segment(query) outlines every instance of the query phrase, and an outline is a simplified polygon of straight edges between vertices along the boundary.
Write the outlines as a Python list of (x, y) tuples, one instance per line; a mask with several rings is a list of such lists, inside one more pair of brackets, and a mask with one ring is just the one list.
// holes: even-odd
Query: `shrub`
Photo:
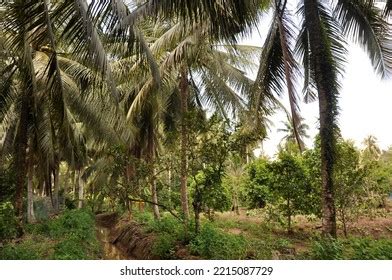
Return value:
[(65, 236), (74, 236), (82, 240), (86, 240), (95, 239), (95, 222), (92, 213), (86, 210), (81, 210), (75, 209), (73, 210), (66, 210), (63, 215), (59, 216), (57, 219), (50, 221), (49, 226), (49, 235), (52, 237), (57, 238)]
[(151, 224), (154, 223), (154, 219), (152, 213), (145, 211), (147, 212), (135, 212), (134, 215), (134, 219), (138, 222), (142, 224), (146, 224), (148, 229), (148, 230), (152, 230)]
[(0, 259), (12, 259), (16, 260), (21, 259), (25, 260), (36, 259), (96, 259), (100, 252), (100, 246), (95, 234), (95, 222), (92, 213), (85, 210), (68, 210), (58, 217), (58, 218), (34, 225), (28, 225), (26, 228), (27, 233), (26, 238), (20, 244), (7, 244), (0, 252)]
[(152, 253), (155, 255), (160, 257), (164, 259), (173, 259), (175, 252), (175, 246), (177, 241), (175, 236), (172, 235), (168, 233), (162, 233), (155, 241), (152, 249)]
[(34, 238), (29, 238), (18, 244), (14, 244), (10, 243), (4, 246), (4, 247), (0, 252), (0, 259), (7, 260), (34, 260), (43, 259), (48, 256), (51, 252), (52, 245), (47, 239), (40, 237)]
[(322, 260), (336, 260), (343, 259), (343, 246), (342, 242), (336, 239), (330, 238), (324, 238), (314, 241), (311, 249), (310, 256), (311, 259)]
[(307, 258), (318, 259), (342, 259), (365, 260), (392, 260), (392, 240), (385, 239), (375, 240), (368, 238), (360, 238), (353, 238), (346, 240), (322, 239), (314, 242), (310, 254)]
[(350, 240), (350, 244), (351, 250), (347, 251), (349, 252), (348, 258), (356, 260), (392, 260), (392, 240), (380, 239), (382, 240), (374, 240), (367, 238), (355, 238)]
[(16, 236), (17, 230), (16, 231), (17, 224), (14, 213), (14, 210), (12, 205), (9, 201), (4, 203), (0, 203), (0, 240), (12, 239)]
[(81, 260), (88, 259), (88, 256), (84, 244), (80, 242), (80, 239), (74, 236), (72, 236), (58, 243), (55, 247), (55, 251), (53, 257), (53, 259), (62, 260)]
[(211, 223), (206, 223), (202, 228), (199, 234), (191, 241), (190, 246), (191, 252), (194, 254), (200, 255), (201, 257), (209, 259), (244, 259), (246, 254), (246, 250), (247, 244), (246, 240), (241, 236), (232, 235), (215, 228)]

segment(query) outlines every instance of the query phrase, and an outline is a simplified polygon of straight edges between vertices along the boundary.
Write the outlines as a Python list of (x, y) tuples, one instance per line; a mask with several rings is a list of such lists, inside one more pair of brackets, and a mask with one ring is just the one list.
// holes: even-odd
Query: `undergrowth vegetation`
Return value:
[(66, 260), (83, 259), (97, 259), (100, 255), (100, 246), (95, 234), (95, 224), (93, 214), (87, 210), (66, 210), (57, 217), (37, 224), (28, 225), (26, 228), (26, 234), (23, 240), (19, 242), (8, 243), (4, 247), (0, 249), (0, 259), (23, 260), (48, 259)]
[(356, 238), (342, 239), (325, 239), (315, 240), (312, 245), (310, 252), (306, 253), (304, 257), (306, 258), (324, 260), (341, 260), (345, 259), (358, 260), (392, 260), (392, 240), (388, 239), (382, 239), (376, 240), (368, 238)]
[[(185, 234), (183, 224), (177, 219), (167, 214), (157, 221), (151, 213), (135, 213), (135, 219), (143, 228), (146, 233), (154, 233), (156, 237), (152, 250), (153, 254), (163, 259), (178, 259), (177, 251), (184, 247), (190, 256), (202, 259), (316, 259), (321, 260), (342, 259), (363, 260), (392, 259), (392, 239), (382, 238), (377, 240), (364, 237), (354, 237), (334, 239), (330, 238), (323, 238), (317, 233), (312, 234), (298, 233), (291, 235), (285, 234), (283, 227), (281, 234), (277, 233), (278, 227), (276, 225), (268, 226), (263, 223), (258, 224), (247, 221), (217, 219), (213, 221), (204, 218), (201, 229), (198, 234), (192, 231)], [(298, 244), (301, 244), (302, 250), (298, 250)]]

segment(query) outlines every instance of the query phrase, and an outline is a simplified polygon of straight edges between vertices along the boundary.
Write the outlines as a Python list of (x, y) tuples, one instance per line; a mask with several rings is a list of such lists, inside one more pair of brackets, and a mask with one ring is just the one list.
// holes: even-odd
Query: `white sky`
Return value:
[[(389, 124), (392, 119), (392, 79), (383, 80), (374, 72), (367, 54), (359, 46), (350, 43), (348, 47), (348, 54), (345, 74), (342, 80), (342, 87), (340, 93), (339, 108), (340, 106), (339, 124), (342, 134), (345, 139), (352, 139), (360, 148), (364, 138), (369, 135), (374, 135), (378, 140), (378, 144), (382, 149), (386, 149), (392, 145), (392, 125)], [(283, 128), (281, 121), (286, 121), (286, 114), (283, 112), (278, 112), (270, 118), (274, 124), (269, 133), (268, 139), (263, 142), (263, 148), (265, 153), (271, 157), (277, 152), (277, 146), (285, 134), (277, 132), (277, 128)], [(310, 128), (308, 132), (311, 138), (304, 141), (308, 147), (312, 146), (314, 137), (318, 131), (317, 123), (318, 115), (318, 102), (313, 102), (312, 104), (301, 104), (301, 114)], [(241, 43), (246, 44), (261, 46), (263, 40), (256, 30), (251, 38)], [(282, 100), (284, 104), (288, 104), (288, 98), (286, 94)], [(302, 93), (302, 89), (300, 84), (298, 93)]]

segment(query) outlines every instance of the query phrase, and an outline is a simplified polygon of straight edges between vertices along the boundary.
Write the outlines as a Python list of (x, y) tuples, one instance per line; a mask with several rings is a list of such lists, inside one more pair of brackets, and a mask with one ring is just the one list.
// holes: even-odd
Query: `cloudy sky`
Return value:
[[(339, 107), (340, 107), (339, 125), (344, 138), (354, 140), (357, 146), (360, 147), (364, 138), (369, 135), (374, 135), (378, 140), (379, 145), (383, 150), (392, 145), (392, 79), (383, 80), (374, 72), (369, 59), (364, 51), (360, 47), (350, 43), (348, 46), (348, 53), (345, 74), (341, 82), (342, 86), (340, 93)], [(277, 112), (271, 119), (275, 125), (270, 128), (269, 138), (264, 142), (263, 147), (266, 154), (273, 156), (277, 150), (277, 145), (284, 135), (276, 130), (283, 127), (282, 121), (286, 120), (286, 115), (282, 112)], [(312, 104), (301, 104), (301, 114), (310, 128), (308, 133), (312, 138), (305, 140), (307, 146), (312, 146), (313, 138), (317, 134), (318, 102), (313, 102)], [(244, 40), (243, 44), (248, 44), (261, 46), (263, 39), (265, 31), (259, 32), (255, 30), (251, 38)], [(288, 97), (285, 96), (283, 103), (288, 105)], [(255, 76), (254, 72), (249, 76)]]

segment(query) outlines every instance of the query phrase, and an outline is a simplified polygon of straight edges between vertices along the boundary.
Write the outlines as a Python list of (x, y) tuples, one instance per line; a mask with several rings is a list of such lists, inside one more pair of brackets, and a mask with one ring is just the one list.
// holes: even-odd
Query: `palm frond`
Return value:
[(100, 36), (99, 32), (89, 14), (89, 7), (85, 0), (76, 0), (74, 1), (69, 0), (61, 2), (54, 7), (53, 16), (52, 16), (56, 23), (63, 28), (62, 37), (70, 43), (74, 54), (78, 56), (83, 61), (88, 61), (93, 62), (93, 67), (101, 72), (115, 100), (119, 98), (117, 91), (110, 64), (108, 60), (108, 56)]
[(132, 13), (125, 18), (122, 24), (131, 25), (135, 24), (136, 20), (141, 17), (150, 16), (170, 18), (177, 17), (189, 24), (208, 22), (208, 32), (214, 39), (227, 39), (236, 42), (236, 34), (246, 34), (251, 26), (254, 26), (257, 22), (260, 11), (264, 9), (269, 1), (261, 0), (229, 0), (225, 1), (205, 0), (198, 1), (188, 0), (149, 0), (134, 9)]
[(392, 68), (392, 45), (390, 41), (392, 37), (389, 25), (383, 16), (382, 10), (375, 5), (374, 1), (364, 0), (346, 1), (348, 0), (338, 0), (335, 10), (335, 14), (340, 21), (346, 34), (352, 39), (363, 46), (369, 55), (373, 66), (376, 71), (384, 77), (388, 75)]

